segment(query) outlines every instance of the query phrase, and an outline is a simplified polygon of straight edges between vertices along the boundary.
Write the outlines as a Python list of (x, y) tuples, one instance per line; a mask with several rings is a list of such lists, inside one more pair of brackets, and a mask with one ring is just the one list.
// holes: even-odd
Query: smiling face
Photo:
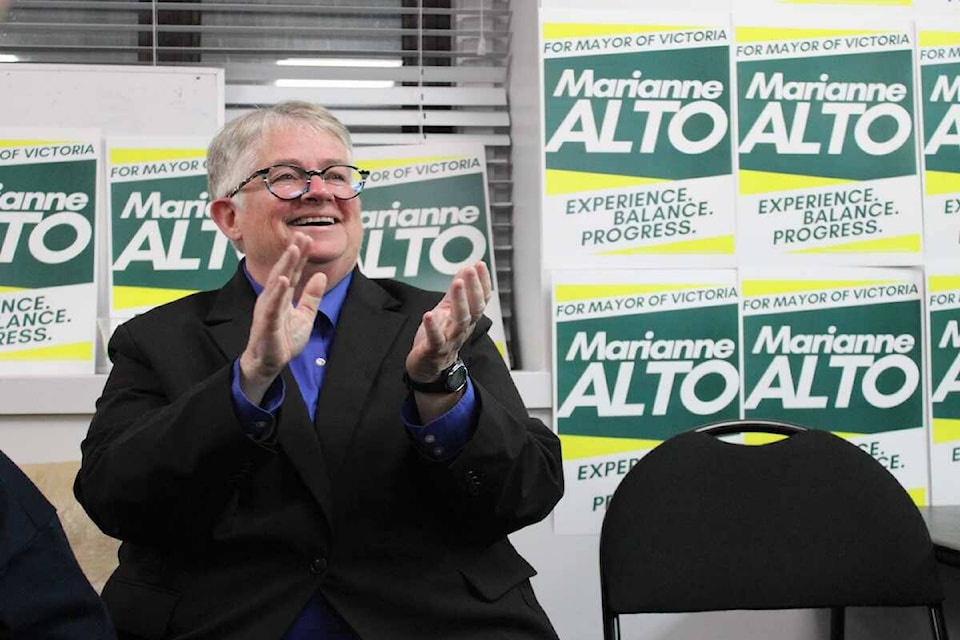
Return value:
[[(262, 178), (254, 178), (232, 198), (221, 198), (213, 202), (210, 214), (221, 229), (246, 255), (247, 269), (257, 282), (264, 284), (272, 267), (289, 245), (295, 232), (305, 233), (311, 240), (308, 250), (308, 261), (303, 280), (319, 270), (327, 275), (328, 290), (340, 281), (356, 264), (362, 239), (361, 207), (359, 198), (338, 201), (319, 177), (313, 176), (307, 193), (293, 200), (280, 200), (268, 191)], [(334, 164), (350, 164), (350, 159), (344, 144), (333, 134), (298, 124), (288, 124), (269, 130), (265, 134), (256, 157), (254, 170), (278, 164), (294, 164), (309, 170), (318, 170)]]

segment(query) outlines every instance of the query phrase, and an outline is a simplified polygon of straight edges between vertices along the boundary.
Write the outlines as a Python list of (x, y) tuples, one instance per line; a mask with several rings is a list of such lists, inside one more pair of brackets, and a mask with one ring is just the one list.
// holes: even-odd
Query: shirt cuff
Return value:
[(234, 411), (245, 433), (253, 439), (259, 442), (268, 441), (273, 437), (276, 420), (276, 416), (285, 396), (285, 387), (281, 377), (277, 376), (265, 393), (260, 405), (254, 404), (243, 392), (240, 386), (239, 358), (234, 361), (231, 391)]
[(467, 443), (472, 436), (477, 424), (477, 399), (472, 381), (468, 377), (463, 396), (451, 409), (426, 425), (419, 425), (420, 418), (412, 392), (408, 395), (401, 409), (401, 417), (406, 428), (414, 439), (422, 453), (429, 458), (440, 461), (454, 457)]

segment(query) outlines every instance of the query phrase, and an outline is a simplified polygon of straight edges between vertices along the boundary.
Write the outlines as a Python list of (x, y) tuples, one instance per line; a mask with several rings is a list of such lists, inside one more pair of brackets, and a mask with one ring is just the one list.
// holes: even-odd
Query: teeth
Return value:
[(327, 226), (335, 224), (334, 218), (327, 216), (319, 216), (315, 217), (306, 217), (297, 219), (289, 223), (294, 226)]

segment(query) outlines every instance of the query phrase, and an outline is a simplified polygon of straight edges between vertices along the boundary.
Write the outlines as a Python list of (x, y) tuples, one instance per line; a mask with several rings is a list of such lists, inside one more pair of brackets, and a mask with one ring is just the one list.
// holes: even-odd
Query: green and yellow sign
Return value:
[(146, 138), (111, 138), (107, 140), (111, 262), (110, 314), (113, 319), (124, 319), (197, 291), (219, 288), (231, 277), (238, 263), (238, 253), (210, 219), (206, 175), (206, 139)]
[(952, 30), (949, 21), (928, 19), (918, 23), (917, 33), (922, 125), (924, 224), (925, 256), (935, 260), (955, 258), (960, 248), (960, 21), (954, 21)]
[(748, 24), (736, 26), (736, 53), (739, 175), (738, 246), (742, 259), (757, 262), (789, 259), (814, 263), (827, 254), (833, 264), (919, 264), (921, 254), (920, 180), (914, 127), (913, 34), (908, 24), (885, 25), (837, 20), (826, 28), (820, 20), (807, 26), (799, 18), (788, 25)]
[(93, 373), (97, 307), (95, 258), (96, 254), (97, 183), (100, 142), (98, 131), (48, 129), (38, 133), (25, 130), (0, 130), (0, 374)]
[(360, 255), (360, 267), (367, 277), (396, 279), (428, 290), (446, 291), (458, 269), (483, 261), (490, 270), (494, 291), (485, 313), (494, 322), (489, 334), (509, 365), (509, 359), (499, 300), (495, 261), (492, 246), (492, 224), (488, 204), (485, 153), (482, 145), (430, 145), (358, 148), (355, 153), (357, 165), (372, 172), (361, 195), (364, 234)]
[(914, 269), (880, 269), (845, 267), (796, 270), (769, 267), (741, 270), (743, 301), (743, 357), (744, 417), (783, 420), (840, 434), (870, 452), (899, 479), (919, 504), (927, 504), (927, 478), (923, 359), (922, 272)]
[(613, 12), (569, 12), (541, 11), (543, 138), (543, 251), (547, 266), (644, 266), (699, 263), (730, 264), (733, 254), (733, 190), (729, 46), (731, 33), (727, 17), (704, 14), (620, 14)]
[(690, 271), (608, 271), (555, 272), (553, 291), (555, 426), (562, 442), (566, 488), (564, 497), (554, 512), (557, 533), (598, 533), (606, 503), (623, 476), (647, 451), (673, 435), (709, 422), (739, 418), (739, 301), (734, 270)]
[(944, 262), (927, 268), (927, 317), (929, 329), (930, 379), (930, 402), (932, 421), (930, 433), (930, 452), (932, 504), (960, 504), (960, 272), (953, 263)]

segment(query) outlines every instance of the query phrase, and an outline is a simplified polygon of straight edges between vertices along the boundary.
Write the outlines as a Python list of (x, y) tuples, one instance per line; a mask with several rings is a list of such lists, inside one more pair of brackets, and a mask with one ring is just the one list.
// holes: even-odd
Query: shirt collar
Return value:
[[(321, 300), (318, 311), (327, 317), (333, 326), (336, 326), (352, 278), (353, 272), (351, 271), (331, 289), (324, 294)], [(256, 281), (246, 268), (245, 257), (241, 264), (242, 265), (244, 274), (257, 295), (259, 296), (264, 287)]]

